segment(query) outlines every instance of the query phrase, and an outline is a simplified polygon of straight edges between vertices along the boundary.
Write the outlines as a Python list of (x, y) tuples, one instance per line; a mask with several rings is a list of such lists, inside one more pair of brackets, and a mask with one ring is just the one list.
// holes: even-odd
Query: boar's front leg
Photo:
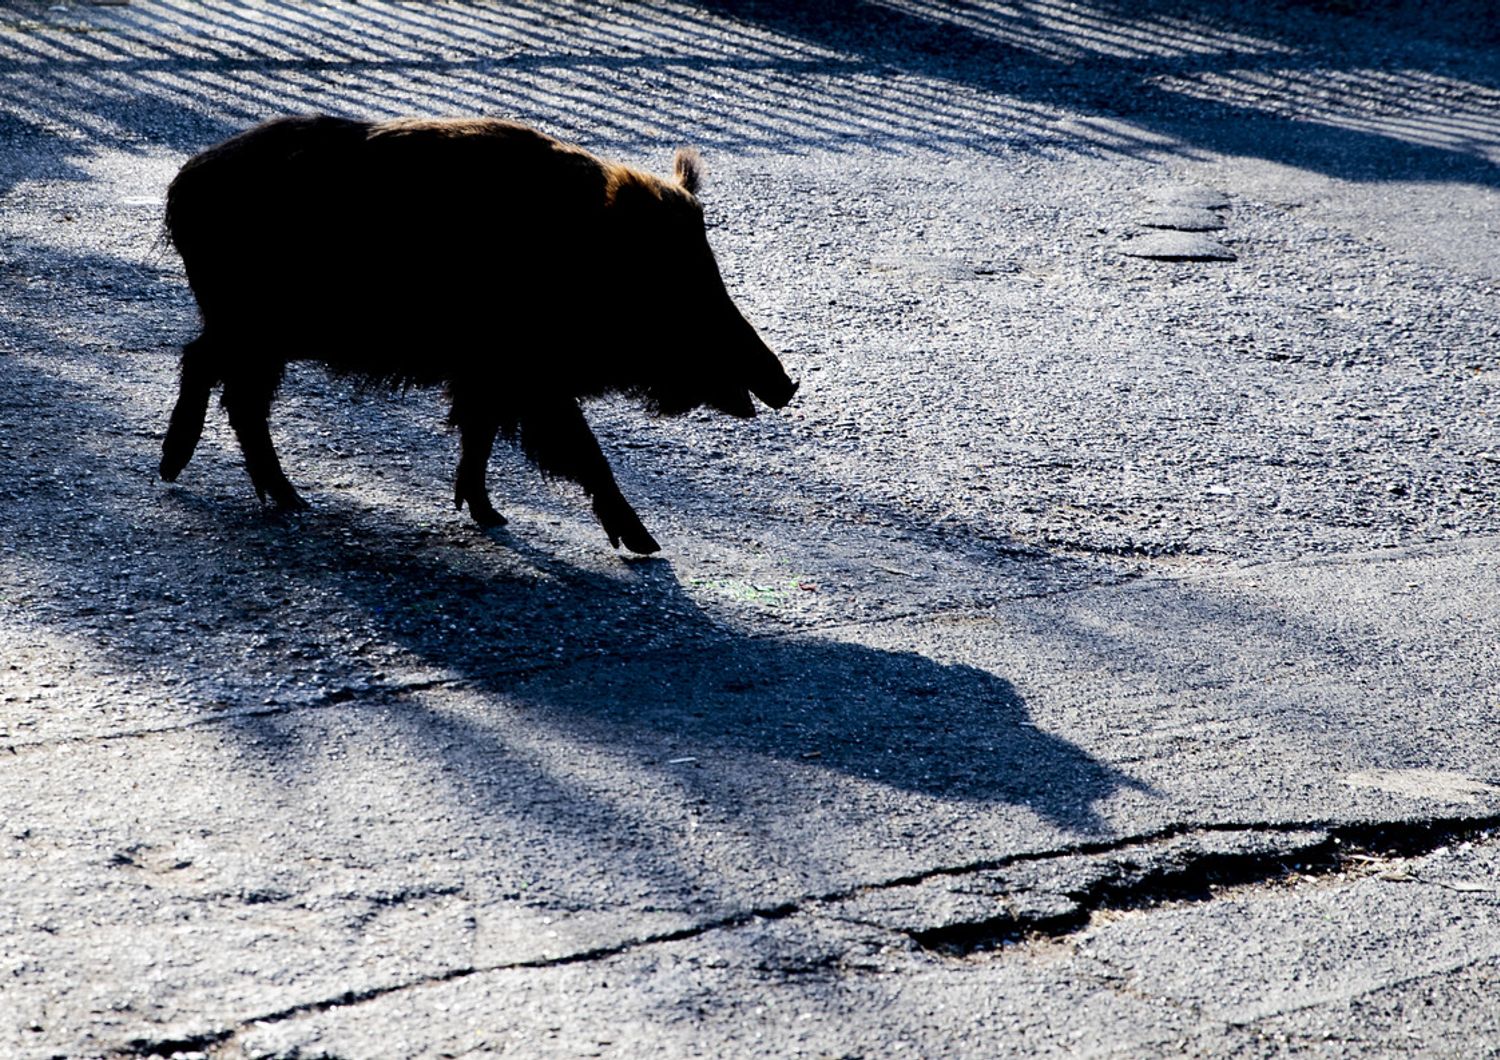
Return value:
[(493, 412), (464, 397), (455, 397), (450, 415), (450, 423), (460, 431), (460, 455), (455, 482), (455, 508), (461, 508), (467, 502), (472, 519), (482, 527), (495, 527), (506, 524), (506, 518), (494, 508), (488, 494), (486, 482), (487, 467), (497, 433), (501, 425), (501, 418)]
[(284, 510), (301, 509), (307, 506), (283, 472), (269, 432), (268, 422), (270, 405), (280, 381), (283, 365), (275, 362), (250, 362), (237, 358), (238, 363), (232, 371), (225, 373), (222, 401), (241, 447), (247, 471), (258, 496), (264, 502), (269, 498), (274, 506)]
[(621, 493), (609, 465), (584, 417), (577, 400), (570, 396), (552, 399), (540, 399), (531, 404), (519, 419), (520, 440), (524, 452), (544, 473), (568, 478), (578, 482), (592, 499), (593, 510), (615, 548), (622, 543), (633, 552), (645, 555), (659, 551), (660, 547)]

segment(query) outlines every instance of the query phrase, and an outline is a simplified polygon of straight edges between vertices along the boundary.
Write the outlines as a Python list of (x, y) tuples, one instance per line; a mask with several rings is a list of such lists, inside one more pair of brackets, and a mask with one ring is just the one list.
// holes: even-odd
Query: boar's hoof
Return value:
[(618, 540), (611, 534), (611, 542), (616, 548), (622, 542), (629, 551), (642, 555), (649, 555), (660, 551), (661, 547), (652, 536), (644, 527), (640, 526), (635, 529), (622, 533)]
[(647, 530), (629, 504), (621, 498), (613, 504), (596, 500), (594, 510), (608, 536), (612, 546), (617, 548), (623, 543), (627, 549), (638, 554), (647, 555), (660, 551), (661, 547)]
[(465, 494), (460, 487), (455, 492), (455, 509), (462, 509), (467, 502), (472, 520), (481, 528), (492, 528), (506, 525), (507, 519), (494, 508), (486, 494)]
[(167, 483), (175, 482), (191, 456), (191, 452), (186, 454), (176, 453), (164, 453), (159, 468), (160, 478)]
[(283, 487), (270, 489), (264, 492), (258, 491), (263, 504), (269, 504), (272, 510), (280, 514), (287, 514), (308, 509), (309, 505), (296, 491), (293, 487), (288, 484)]
[(487, 503), (480, 505), (476, 505), (471, 501), (469, 506), (471, 517), (476, 524), (483, 528), (493, 528), (505, 525), (508, 519)]
[(609, 537), (612, 547), (619, 548), (623, 544), (627, 550), (640, 555), (650, 555), (660, 551), (661, 547), (650, 534), (642, 528), (637, 531), (630, 531), (619, 534), (609, 532)]

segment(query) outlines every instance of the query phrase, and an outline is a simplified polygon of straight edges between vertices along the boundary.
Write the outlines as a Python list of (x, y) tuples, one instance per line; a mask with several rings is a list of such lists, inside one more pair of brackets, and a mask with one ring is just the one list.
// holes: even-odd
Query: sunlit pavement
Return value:
[[(0, 11), (0, 1056), (292, 1056), (1487, 1055), (1500, 1049), (1500, 758), (1500, 373), (1500, 81), (1486, 5), (1237, 4), (745, 3), (688, 4), (11, 4)], [(159, 227), (165, 185), (188, 155), (262, 118), (313, 109), (360, 116), (497, 113), (663, 174), (681, 143), (704, 151), (709, 232), (733, 296), (803, 385), (791, 407), (743, 423), (704, 415), (656, 421), (624, 401), (588, 410), (623, 487), (665, 550), (645, 561), (613, 552), (581, 496), (498, 452), (489, 481), (509, 526), (484, 534), (450, 506), (456, 449), (437, 393), (363, 393), (297, 366), (272, 413), (278, 449), (312, 510), (288, 518), (259, 510), (220, 408), (178, 484), (154, 474), (194, 304)], [(556, 350), (519, 349), (497, 332), (496, 356), (567, 356), (565, 319)]]

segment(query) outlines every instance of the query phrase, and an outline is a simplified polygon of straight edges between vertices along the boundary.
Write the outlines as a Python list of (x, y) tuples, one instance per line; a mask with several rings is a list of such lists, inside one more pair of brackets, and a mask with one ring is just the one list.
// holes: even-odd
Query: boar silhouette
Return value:
[(581, 401), (608, 394), (633, 395), (655, 414), (676, 415), (705, 405), (742, 418), (755, 415), (751, 393), (773, 409), (786, 406), (797, 386), (731, 300), (707, 240), (698, 193), (701, 168), (696, 152), (679, 150), (672, 181), (602, 159), (522, 125), (495, 119), (356, 121), (322, 115), (271, 120), (198, 154), (182, 167), (167, 191), (166, 225), (202, 314), (202, 332), (183, 348), (180, 389), (165, 438), (159, 474), (173, 482), (191, 459), (216, 385), (259, 498), (285, 510), (306, 506), (283, 472), (269, 432), (269, 410), (288, 361), (313, 359), (336, 374), (390, 387), (444, 386), (460, 441), (454, 500), (484, 527), (505, 523), (488, 496), (485, 471), (497, 436), (516, 443), (541, 472), (580, 483), (612, 544), (645, 554), (660, 548), (623, 495), (582, 411)]

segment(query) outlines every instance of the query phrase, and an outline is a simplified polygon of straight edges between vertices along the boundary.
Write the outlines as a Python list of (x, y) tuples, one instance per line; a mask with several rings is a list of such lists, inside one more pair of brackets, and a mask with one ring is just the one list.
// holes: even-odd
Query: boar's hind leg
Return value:
[(540, 400), (529, 406), (518, 422), (523, 451), (545, 473), (568, 478), (578, 482), (592, 499), (593, 510), (615, 548), (623, 542), (629, 550), (641, 554), (655, 553), (661, 549), (620, 491), (609, 466), (575, 398)]
[(164, 442), (159, 472), (163, 480), (173, 483), (190, 460), (200, 439), (212, 388), (219, 381), (212, 361), (213, 353), (206, 336), (201, 335), (184, 346), (182, 360), (179, 394), (172, 413)]
[(279, 384), (283, 365), (276, 363), (259, 363), (240, 361), (236, 372), (226, 373), (222, 401), (241, 447), (246, 467), (258, 496), (264, 503), (268, 498), (275, 507), (286, 510), (308, 507), (283, 473), (269, 433), (268, 420), (271, 401)]
[(459, 398), (454, 403), (449, 421), (460, 431), (460, 456), (455, 483), (455, 508), (461, 508), (467, 502), (472, 519), (483, 528), (506, 524), (506, 518), (494, 508), (489, 497), (486, 482), (487, 466), (500, 425), (498, 416)]

